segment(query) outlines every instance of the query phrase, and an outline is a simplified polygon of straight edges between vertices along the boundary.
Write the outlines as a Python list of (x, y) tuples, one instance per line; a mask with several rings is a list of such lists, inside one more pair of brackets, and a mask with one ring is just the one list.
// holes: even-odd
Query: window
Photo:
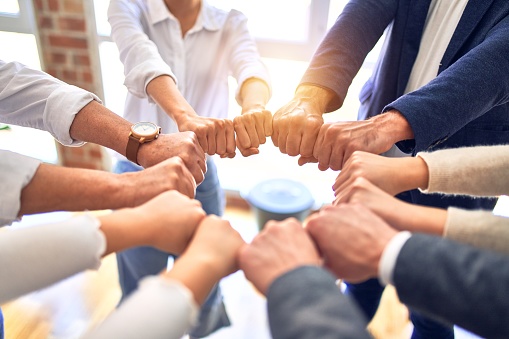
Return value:
[[(41, 69), (41, 64), (38, 51), (38, 44), (31, 0), (3, 0), (0, 4), (0, 45), (5, 47), (0, 49), (0, 59), (7, 61), (17, 61), (35, 69)], [(54, 138), (48, 133), (38, 130), (16, 126), (9, 126), (9, 129), (4, 129), (0, 130), (0, 149), (9, 150), (36, 158), (49, 163), (57, 163), (57, 155)], [(14, 48), (7, 48), (4, 46), (17, 46)]]

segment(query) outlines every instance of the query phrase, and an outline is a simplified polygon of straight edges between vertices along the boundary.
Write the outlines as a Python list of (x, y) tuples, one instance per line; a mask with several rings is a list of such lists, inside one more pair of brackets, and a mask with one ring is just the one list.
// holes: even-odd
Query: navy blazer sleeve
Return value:
[(271, 333), (274, 339), (305, 339), (318, 338), (322, 339), (349, 338), (356, 339), (371, 338), (366, 329), (367, 321), (354, 303), (348, 297), (344, 296), (335, 283), (336, 278), (320, 267), (306, 266), (289, 272), (275, 280), (270, 287), (267, 294), (269, 321)]
[[(394, 108), (401, 112), (409, 122), (414, 133), (415, 145), (414, 153), (427, 149), (444, 141), (471, 122), (496, 107), (508, 103), (509, 99), (509, 16), (507, 16), (487, 32), (484, 40), (452, 64), (428, 84), (415, 91), (402, 96), (386, 107), (384, 111)], [(413, 145), (409, 144), (406, 151), (410, 151)], [(505, 110), (500, 114), (508, 114)]]
[(336, 94), (336, 98), (326, 107), (326, 112), (334, 111), (342, 105), (352, 81), (370, 50), (374, 47), (386, 28), (394, 19), (398, 5), (398, 1), (392, 0), (351, 0), (345, 7), (336, 22), (327, 34), (314, 55), (307, 70), (301, 80), (301, 84), (311, 84), (331, 90)]
[(397, 259), (394, 274), (394, 281), (400, 300), (410, 307), (446, 322), (456, 324), (483, 337), (496, 338), (509, 338), (509, 268), (509, 257), (497, 254), (441, 238), (426, 235), (416, 234), (411, 237), (403, 247)]

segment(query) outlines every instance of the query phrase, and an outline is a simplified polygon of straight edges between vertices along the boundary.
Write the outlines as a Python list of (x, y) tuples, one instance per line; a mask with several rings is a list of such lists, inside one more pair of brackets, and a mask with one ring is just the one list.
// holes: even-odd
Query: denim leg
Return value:
[(429, 338), (438, 339), (454, 339), (454, 331), (453, 326), (447, 325), (441, 323), (431, 319), (415, 311), (410, 311), (410, 319), (414, 325), (414, 329), (412, 334), (411, 339), (425, 339)]
[[(139, 280), (148, 275), (156, 275), (166, 267), (169, 254), (150, 247), (141, 247), (117, 253), (117, 261), (120, 285), (122, 289), (122, 300), (137, 288)], [(191, 330), (190, 335), (193, 337), (203, 337), (208, 335), (220, 328), (231, 325), (225, 309), (220, 288), (216, 285), (211, 292), (202, 306), (200, 312), (197, 325)], [(216, 167), (212, 159), (207, 158), (207, 170), (204, 181), (197, 188), (196, 199), (200, 201), (206, 213), (221, 216), (223, 215), (225, 202), (224, 194), (220, 186)], [(119, 161), (114, 168), (115, 173), (133, 172), (141, 170), (142, 168), (129, 161)]]
[(364, 282), (356, 284), (345, 283), (347, 287), (344, 294), (351, 296), (357, 303), (369, 321), (371, 320), (377, 311), (384, 288), (379, 282), (378, 279), (370, 279)]
[(4, 339), (4, 321), (2, 311), (0, 308), (0, 339)]

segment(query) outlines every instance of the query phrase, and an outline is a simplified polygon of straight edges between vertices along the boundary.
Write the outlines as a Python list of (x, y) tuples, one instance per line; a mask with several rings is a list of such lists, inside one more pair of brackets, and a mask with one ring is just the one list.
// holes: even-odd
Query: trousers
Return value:
[[(145, 276), (157, 274), (167, 267), (169, 257), (176, 257), (169, 253), (164, 252), (151, 247), (138, 247), (117, 253), (117, 263), (120, 283), (122, 294), (121, 302), (138, 287), (138, 282)], [(219, 285), (216, 285), (202, 306), (200, 311), (197, 325), (190, 332), (191, 337), (204, 337), (223, 327), (230, 326), (230, 321), (224, 305), (221, 291)], [(216, 166), (211, 158), (207, 158), (207, 170), (204, 181), (197, 188), (196, 199), (200, 201), (204, 210), (208, 214), (213, 214), (219, 216), (223, 215), (225, 203), (224, 193), (220, 186)], [(143, 168), (127, 160), (121, 160), (114, 166), (114, 173), (121, 173), (139, 171)]]

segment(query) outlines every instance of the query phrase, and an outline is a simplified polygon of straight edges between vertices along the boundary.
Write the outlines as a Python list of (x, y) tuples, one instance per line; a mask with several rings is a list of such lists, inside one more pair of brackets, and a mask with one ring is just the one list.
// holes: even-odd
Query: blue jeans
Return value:
[(2, 311), (0, 308), (0, 339), (4, 339), (4, 321)]
[[(138, 281), (144, 277), (150, 275), (155, 275), (162, 271), (167, 266), (168, 258), (172, 254), (163, 252), (151, 247), (138, 247), (117, 253), (117, 261), (120, 285), (122, 292), (122, 301), (138, 287)], [(189, 333), (193, 337), (202, 337), (206, 336), (222, 327), (229, 326), (230, 322), (225, 309), (220, 288), (216, 285), (201, 308), (200, 312), (198, 325)], [(207, 170), (204, 181), (197, 188), (196, 199), (200, 201), (204, 210), (208, 214), (214, 214), (220, 216), (223, 214), (225, 201), (223, 192), (220, 186), (216, 166), (212, 159), (207, 159)], [(129, 161), (119, 161), (114, 168), (115, 173), (133, 172), (141, 170), (142, 168)]]
[[(452, 206), (468, 209), (479, 209), (492, 210), (496, 203), (496, 199), (486, 198), (473, 198), (461, 196), (425, 195), (414, 189), (413, 191), (405, 192), (397, 196), (401, 200), (421, 205), (445, 208)], [(347, 288), (345, 294), (350, 295), (357, 303), (363, 311), (369, 321), (371, 320), (377, 310), (384, 287), (379, 284), (378, 279), (371, 279), (359, 284), (346, 284)], [(410, 318), (414, 326), (414, 330), (411, 339), (424, 339), (428, 338), (439, 339), (449, 339), (454, 338), (454, 331), (452, 326), (445, 325), (429, 318), (410, 309)]]

